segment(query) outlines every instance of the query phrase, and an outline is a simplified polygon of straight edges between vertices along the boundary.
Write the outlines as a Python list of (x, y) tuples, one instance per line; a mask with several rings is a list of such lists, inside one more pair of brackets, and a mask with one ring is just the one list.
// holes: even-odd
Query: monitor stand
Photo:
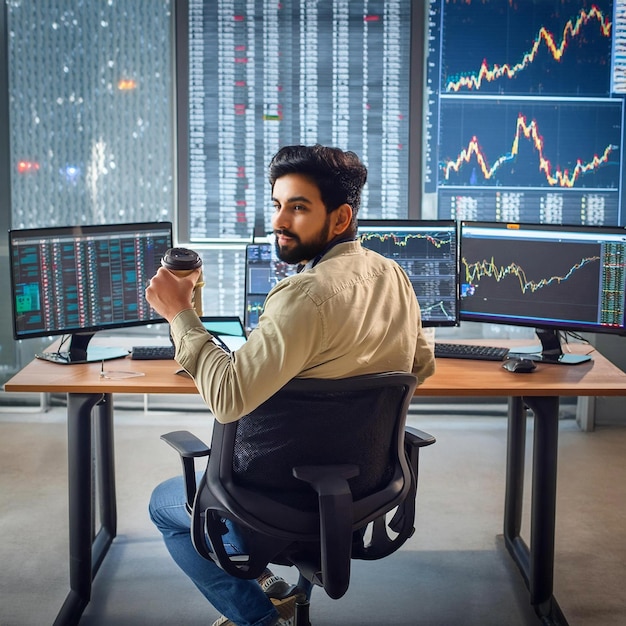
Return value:
[(48, 351), (36, 354), (36, 358), (60, 364), (77, 364), (95, 362), (127, 357), (129, 351), (118, 347), (96, 346), (89, 347), (88, 344), (95, 333), (75, 333), (70, 336), (70, 343), (68, 351)]
[(584, 355), (567, 353), (563, 353), (558, 330), (537, 328), (536, 333), (541, 342), (541, 349), (540, 346), (512, 348), (508, 356), (519, 356), (538, 362), (557, 364), (573, 365), (583, 363), (592, 360), (591, 355)]

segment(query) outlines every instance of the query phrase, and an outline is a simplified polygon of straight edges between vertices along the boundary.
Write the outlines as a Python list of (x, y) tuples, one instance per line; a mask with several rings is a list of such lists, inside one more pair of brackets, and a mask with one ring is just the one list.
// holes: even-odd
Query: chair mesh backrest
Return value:
[[(392, 477), (397, 456), (398, 414), (403, 401), (404, 389), (400, 386), (378, 388), (353, 391), (294, 391), (284, 388), (250, 414), (237, 422), (233, 458), (233, 479), (236, 484), (261, 491), (281, 502), (307, 510), (317, 509), (317, 497), (308, 485), (292, 476), (292, 467), (300, 465), (329, 464), (357, 464), (360, 469), (360, 475), (350, 480), (350, 486), (356, 500), (386, 485)], [(405, 428), (403, 419), (400, 428)]]

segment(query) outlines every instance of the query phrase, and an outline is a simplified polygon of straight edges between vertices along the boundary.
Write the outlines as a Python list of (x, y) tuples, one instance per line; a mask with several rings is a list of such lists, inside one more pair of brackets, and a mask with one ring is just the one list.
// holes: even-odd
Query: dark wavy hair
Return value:
[(322, 201), (329, 214), (345, 203), (351, 205), (353, 214), (351, 229), (355, 232), (358, 211), (360, 207), (362, 189), (367, 179), (367, 169), (358, 156), (353, 152), (316, 144), (311, 146), (297, 145), (283, 147), (274, 156), (269, 166), (269, 181), (272, 187), (277, 179), (288, 174), (298, 174), (306, 176), (318, 187)]

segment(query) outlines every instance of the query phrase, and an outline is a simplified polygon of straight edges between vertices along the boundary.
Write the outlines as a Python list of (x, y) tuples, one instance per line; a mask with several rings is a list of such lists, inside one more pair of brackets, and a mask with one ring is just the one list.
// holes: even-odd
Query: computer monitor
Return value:
[(296, 266), (287, 264), (279, 259), (276, 252), (274, 243), (267, 242), (247, 243), (245, 263), (246, 269), (245, 274), (244, 325), (247, 332), (257, 327), (259, 318), (263, 311), (266, 296), (273, 287), (282, 279), (296, 272)]
[(570, 364), (582, 362), (591, 357), (562, 353), (561, 338), (564, 331), (626, 334), (626, 230), (618, 227), (572, 226), (510, 223), (462, 222), (461, 227), (461, 321), (483, 322), (535, 327), (542, 347), (528, 358), (538, 361)]
[(404, 269), (412, 284), (421, 308), (423, 327), (457, 326), (459, 322), (459, 261), (458, 228), (456, 221), (452, 220), (358, 220), (358, 236), (363, 246), (397, 262)]
[(112, 347), (87, 346), (96, 331), (164, 322), (146, 302), (144, 292), (149, 280), (155, 273), (166, 250), (172, 246), (172, 224), (168, 222), (53, 227), (9, 231), (9, 246), (14, 338), (19, 340), (38, 337), (68, 335), (69, 348), (37, 354), (39, 358), (65, 364), (81, 363), (122, 357), (128, 355), (128, 350)]

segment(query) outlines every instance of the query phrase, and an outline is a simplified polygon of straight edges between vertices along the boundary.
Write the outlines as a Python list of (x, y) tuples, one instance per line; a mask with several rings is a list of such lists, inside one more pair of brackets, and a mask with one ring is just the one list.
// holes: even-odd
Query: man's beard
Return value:
[(275, 245), (277, 256), (286, 263), (291, 264), (296, 264), (313, 259), (323, 251), (328, 246), (328, 236), (330, 228), (330, 220), (328, 216), (325, 223), (315, 240), (306, 243), (302, 243), (299, 237), (289, 231), (282, 229), (274, 230), (275, 234), (281, 233), (290, 237), (296, 242), (295, 246), (289, 248), (285, 246), (281, 248), (276, 238)]

